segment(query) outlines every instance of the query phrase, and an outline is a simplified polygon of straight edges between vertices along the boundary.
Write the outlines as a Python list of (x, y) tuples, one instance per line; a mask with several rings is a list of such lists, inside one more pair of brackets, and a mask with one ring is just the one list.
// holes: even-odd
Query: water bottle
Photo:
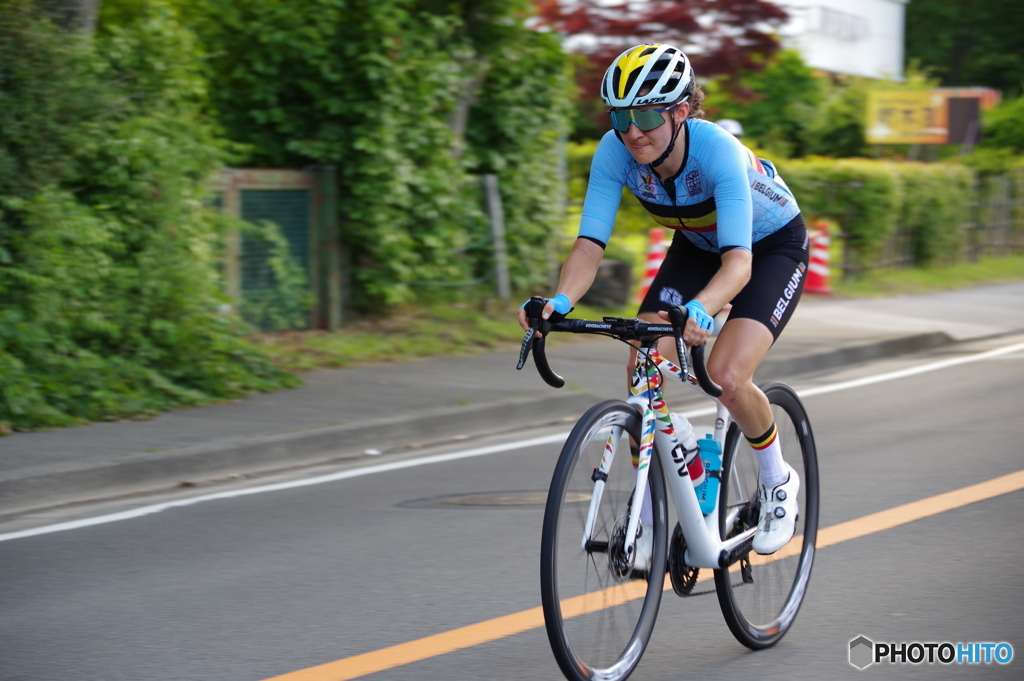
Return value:
[(676, 437), (679, 442), (679, 446), (673, 453), (673, 460), (677, 467), (679, 477), (689, 477), (695, 489), (705, 482), (705, 473), (703, 463), (700, 455), (698, 443), (691, 425), (685, 417), (674, 412), (670, 414)]
[(721, 445), (714, 439), (713, 435), (709, 434), (698, 442), (700, 454), (706, 473), (705, 480), (696, 491), (703, 515), (709, 515), (714, 509), (719, 488), (722, 463)]

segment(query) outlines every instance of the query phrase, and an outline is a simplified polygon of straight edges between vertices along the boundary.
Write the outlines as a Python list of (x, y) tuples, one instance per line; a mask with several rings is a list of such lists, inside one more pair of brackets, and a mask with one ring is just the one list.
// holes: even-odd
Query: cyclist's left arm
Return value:
[[(694, 297), (712, 317), (734, 298), (750, 279), (752, 259), (751, 251), (734, 249), (722, 254), (722, 263), (718, 272), (714, 275), (705, 288)], [(703, 344), (711, 336), (711, 329), (700, 328), (691, 314), (684, 331), (683, 338), (687, 345), (692, 346)], [(667, 313), (660, 313), (667, 320)]]
[[(750, 279), (752, 262), (752, 234), (753, 210), (747, 168), (748, 158), (745, 150), (737, 140), (727, 135), (717, 135), (704, 146), (710, 159), (706, 166), (710, 177), (714, 183), (714, 192), (717, 215), (717, 234), (722, 263), (719, 270), (694, 298), (702, 304), (710, 316), (716, 314), (740, 292)], [(689, 345), (703, 343), (710, 335), (710, 330), (698, 328), (694, 322), (688, 322), (684, 338)]]

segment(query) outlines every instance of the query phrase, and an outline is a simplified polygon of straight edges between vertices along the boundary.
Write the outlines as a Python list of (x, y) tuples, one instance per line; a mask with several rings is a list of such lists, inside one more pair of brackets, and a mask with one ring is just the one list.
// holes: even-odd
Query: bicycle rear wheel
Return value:
[[(814, 556), (818, 517), (818, 471), (814, 438), (804, 407), (793, 390), (780, 382), (760, 386), (768, 398), (777, 427), (784, 459), (802, 476), (798, 499), (799, 509), (794, 536), (786, 546), (770, 556), (760, 556), (751, 551), (729, 569), (715, 571), (716, 589), (723, 614), (730, 629), (739, 642), (752, 649), (762, 649), (774, 645), (783, 637), (793, 623), (806, 592)], [(723, 537), (733, 536), (757, 524), (759, 513), (758, 494), (758, 466), (753, 450), (734, 422), (728, 431), (722, 467), (720, 528)]]
[[(641, 419), (635, 407), (614, 399), (594, 406), (576, 424), (561, 452), (549, 490), (543, 526), (541, 554), (541, 592), (547, 632), (556, 660), (567, 678), (576, 681), (625, 679), (636, 667), (652, 633), (664, 585), (667, 543), (667, 512), (665, 485), (657, 455), (652, 456), (648, 481), (651, 492), (654, 541), (650, 570), (642, 572), (623, 568), (621, 551), (635, 480), (629, 441), (640, 442)], [(587, 547), (582, 542), (596, 486), (594, 478), (609, 443), (614, 450)], [(621, 427), (622, 435), (615, 443), (608, 438), (613, 427)]]

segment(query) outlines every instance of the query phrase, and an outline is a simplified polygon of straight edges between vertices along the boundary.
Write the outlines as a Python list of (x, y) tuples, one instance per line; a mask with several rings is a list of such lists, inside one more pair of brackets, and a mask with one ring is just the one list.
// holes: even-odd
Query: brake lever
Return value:
[(529, 327), (524, 336), (517, 366), (517, 370), (521, 370), (524, 366), (528, 358), (537, 331), (542, 329), (543, 323), (541, 316), (547, 301), (543, 298), (538, 296), (533, 296), (527, 303), (525, 307), (526, 312), (529, 323)]
[[(701, 344), (692, 348), (694, 374), (698, 383), (705, 392), (712, 397), (717, 398), (722, 395), (722, 388), (713, 381), (708, 373), (704, 357), (705, 344)], [(680, 367), (683, 377), (689, 377), (689, 369), (682, 338), (685, 325), (690, 311), (682, 305), (669, 309), (669, 314), (674, 329), (677, 348), (680, 359)]]
[(681, 306), (675, 306), (669, 309), (670, 320), (673, 326), (677, 352), (679, 357), (680, 367), (680, 371), (684, 377), (689, 375), (688, 361), (683, 340), (683, 332), (688, 318), (689, 312), (688, 308)]
[(518, 370), (522, 370), (528, 358), (533, 339), (537, 330), (534, 326), (530, 326), (525, 334), (519, 356), (519, 360), (516, 369)]

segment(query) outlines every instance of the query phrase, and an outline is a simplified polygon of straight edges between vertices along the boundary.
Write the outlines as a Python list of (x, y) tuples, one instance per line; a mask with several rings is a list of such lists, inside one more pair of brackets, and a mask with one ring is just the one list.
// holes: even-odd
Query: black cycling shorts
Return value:
[[(767, 326), (775, 341), (790, 318), (803, 291), (809, 257), (807, 231), (803, 218), (799, 215), (780, 230), (753, 244), (752, 278), (731, 302), (733, 306), (728, 318), (751, 318)], [(721, 265), (721, 255), (698, 248), (680, 231), (675, 236), (663, 262), (640, 308), (639, 312), (654, 312), (685, 304), (705, 288)]]

